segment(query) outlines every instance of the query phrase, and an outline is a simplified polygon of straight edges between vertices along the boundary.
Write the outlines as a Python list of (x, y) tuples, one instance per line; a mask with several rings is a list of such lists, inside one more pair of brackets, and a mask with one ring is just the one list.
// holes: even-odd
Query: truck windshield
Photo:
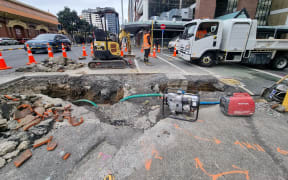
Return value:
[(188, 38), (193, 36), (195, 32), (196, 26), (198, 24), (194, 23), (192, 24), (190, 24), (186, 26), (183, 34), (183, 38)]

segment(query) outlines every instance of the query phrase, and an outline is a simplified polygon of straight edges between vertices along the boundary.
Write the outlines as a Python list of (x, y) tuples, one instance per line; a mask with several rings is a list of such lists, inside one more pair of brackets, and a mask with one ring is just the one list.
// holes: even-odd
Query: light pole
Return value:
[(122, 24), (124, 24), (124, 20), (123, 9), (123, 0), (121, 0), (122, 13)]

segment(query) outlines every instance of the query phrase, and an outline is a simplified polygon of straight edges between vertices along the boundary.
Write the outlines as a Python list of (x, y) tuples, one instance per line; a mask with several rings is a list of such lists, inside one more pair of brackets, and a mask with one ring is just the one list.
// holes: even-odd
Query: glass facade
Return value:
[(269, 17), (272, 1), (273, 0), (260, 0), (258, 1), (258, 5), (257, 7), (255, 19), (259, 20), (258, 21), (258, 25), (263, 26), (267, 25), (268, 15)]
[(223, 16), (223, 15), (232, 13), (237, 11), (238, 1), (239, 0), (217, 0), (216, 2), (216, 6), (215, 17)]
[[(180, 1), (181, 0), (149, 0), (149, 17), (154, 16), (160, 16), (161, 13), (164, 12), (168, 11), (172, 9), (179, 9)], [(197, 0), (182, 0), (182, 8), (186, 8), (191, 6)]]

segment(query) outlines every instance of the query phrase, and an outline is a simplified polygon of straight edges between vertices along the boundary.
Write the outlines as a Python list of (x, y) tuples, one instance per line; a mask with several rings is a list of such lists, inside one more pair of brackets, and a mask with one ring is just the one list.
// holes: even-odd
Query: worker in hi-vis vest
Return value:
[(147, 63), (148, 63), (148, 57), (150, 53), (151, 44), (150, 37), (150, 30), (149, 30), (144, 34), (143, 41), (143, 46), (145, 51), (144, 56), (144, 62)]

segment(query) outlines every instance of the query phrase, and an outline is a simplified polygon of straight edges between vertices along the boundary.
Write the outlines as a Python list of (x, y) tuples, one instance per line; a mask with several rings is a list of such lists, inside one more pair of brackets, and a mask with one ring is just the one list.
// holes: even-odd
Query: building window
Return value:
[(238, 1), (239, 0), (228, 0), (226, 14), (232, 13), (237, 11)]
[(259, 20), (258, 21), (258, 25), (262, 26), (266, 26), (267, 24), (267, 20), (270, 13), (271, 6), (272, 2), (272, 0), (259, 0), (258, 3), (256, 13), (255, 19)]

